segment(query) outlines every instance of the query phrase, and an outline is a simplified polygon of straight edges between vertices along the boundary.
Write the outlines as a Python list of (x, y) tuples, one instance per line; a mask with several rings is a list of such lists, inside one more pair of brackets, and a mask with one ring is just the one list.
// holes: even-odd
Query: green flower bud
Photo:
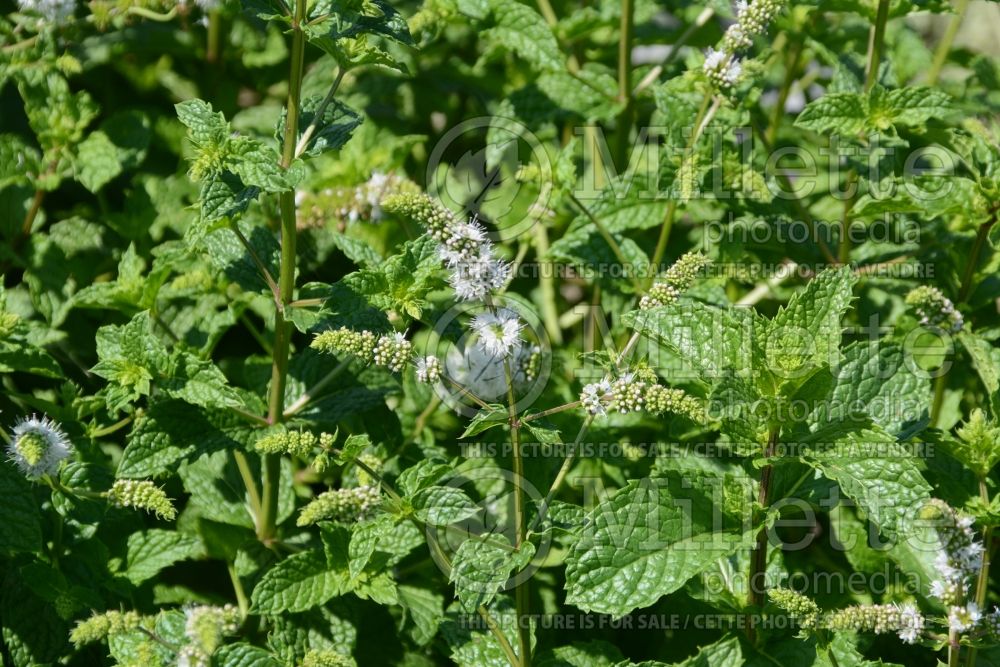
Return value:
[(199, 605), (185, 610), (186, 617), (184, 634), (187, 639), (201, 654), (211, 656), (221, 644), (224, 636), (238, 631), (240, 619), (238, 610), (232, 604), (221, 607), (205, 605)]
[(394, 372), (401, 372), (410, 361), (412, 345), (401, 333), (396, 333), (389, 336), (382, 336), (378, 341), (373, 350), (372, 359), (376, 365), (383, 366)]
[(286, 454), (302, 458), (307, 458), (319, 441), (319, 438), (310, 432), (304, 431), (277, 431), (264, 436), (253, 445), (257, 451), (264, 454)]
[(964, 327), (964, 318), (954, 305), (939, 289), (929, 286), (920, 286), (910, 291), (907, 295), (905, 300), (906, 304), (914, 308), (920, 320), (920, 324), (924, 326), (945, 328), (953, 332), (959, 332)]
[(300, 664), (300, 667), (354, 667), (356, 663), (352, 658), (332, 650), (324, 649), (320, 650), (314, 649), (308, 652)]
[(78, 622), (70, 634), (70, 641), (77, 646), (104, 640), (113, 635), (129, 632), (139, 628), (143, 618), (134, 611), (123, 612), (117, 611), (108, 611), (101, 614), (96, 614), (85, 620)]
[(673, 303), (679, 298), (680, 293), (689, 288), (702, 270), (712, 262), (699, 252), (689, 252), (680, 257), (654, 284), (640, 302), (640, 309), (648, 309)]
[(342, 326), (340, 329), (329, 331), (318, 334), (311, 343), (311, 347), (324, 352), (335, 353), (348, 353), (360, 358), (367, 363), (371, 363), (374, 350), (379, 338), (373, 332), (366, 330), (356, 332)]
[(627, 373), (614, 382), (611, 387), (612, 407), (623, 414), (642, 410), (645, 405), (645, 398), (648, 385), (645, 381), (637, 379), (634, 373)]
[(316, 472), (321, 474), (328, 470), (331, 464), (330, 456), (328, 452), (324, 451), (316, 456), (313, 461), (312, 466)]
[(439, 242), (443, 242), (450, 237), (450, 229), (460, 223), (454, 213), (426, 194), (404, 193), (386, 197), (382, 202), (382, 207), (385, 211), (407, 217), (428, 229), (431, 236)]
[(159, 517), (169, 520), (175, 519), (177, 513), (171, 501), (162, 489), (149, 480), (118, 479), (108, 492), (108, 497), (111, 502), (119, 506), (139, 509), (154, 513)]
[(667, 412), (686, 416), (697, 423), (705, 421), (704, 409), (699, 401), (682, 390), (674, 388), (669, 388), (659, 385), (650, 385), (646, 390), (644, 401), (646, 410), (651, 413), (659, 414)]
[(379, 486), (370, 485), (353, 488), (332, 490), (323, 493), (318, 496), (301, 510), (297, 523), (300, 527), (314, 524), (323, 520), (328, 520), (343, 523), (352, 523), (366, 518), (377, 506), (380, 501)]
[[(378, 473), (382, 467), (383, 463), (378, 457), (373, 454), (367, 453), (362, 453), (358, 458), (358, 460), (373, 471)], [(362, 466), (357, 466), (357, 477), (358, 481), (361, 486), (368, 486), (377, 485), (378, 481), (373, 478)]]
[(770, 600), (777, 606), (799, 621), (802, 628), (809, 629), (816, 627), (821, 611), (814, 601), (799, 593), (788, 589), (773, 589), (767, 592)]

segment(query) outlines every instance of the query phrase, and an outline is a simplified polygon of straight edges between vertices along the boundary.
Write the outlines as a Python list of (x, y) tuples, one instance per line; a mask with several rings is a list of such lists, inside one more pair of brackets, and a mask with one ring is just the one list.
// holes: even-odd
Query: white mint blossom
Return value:
[(706, 72), (710, 72), (716, 70), (726, 62), (730, 57), (723, 51), (709, 47), (705, 57), (704, 68)]
[(523, 326), (516, 313), (508, 309), (500, 309), (495, 312), (489, 312), (478, 315), (472, 320), (472, 326), (478, 337), (478, 344), (486, 352), (494, 356), (507, 357), (515, 347), (519, 345), (519, 337)]
[(961, 633), (974, 629), (978, 624), (981, 618), (981, 613), (975, 602), (969, 602), (964, 606), (954, 606), (950, 607), (948, 615), (948, 621), (949, 629), (954, 632)]
[(39, 418), (32, 416), (21, 421), (13, 428), (11, 441), (6, 448), (10, 459), (28, 478), (36, 479), (42, 476), (56, 473), (61, 462), (71, 455), (72, 446), (67, 436), (60, 428), (58, 424), (47, 417)]
[(75, 0), (18, 0), (18, 5), (21, 11), (40, 15), (44, 20), (57, 24), (65, 23), (74, 16), (76, 5)]
[(417, 380), (422, 383), (433, 383), (439, 381), (442, 373), (441, 362), (436, 356), (425, 356), (417, 360), (415, 366), (415, 371)]
[(604, 415), (608, 412), (603, 400), (611, 391), (612, 387), (610, 382), (606, 379), (599, 382), (587, 384), (582, 388), (580, 399), (582, 406), (592, 415)]
[(916, 643), (924, 628), (925, 620), (923, 616), (912, 602), (903, 605), (899, 611), (899, 616), (900, 626), (897, 632), (898, 636), (904, 643), (911, 644)]
[(382, 207), (391, 212), (402, 213), (418, 221), (426, 227), (430, 236), (439, 244), (438, 253), (443, 263), (451, 272), (449, 283), (460, 301), (483, 301), (487, 296), (503, 287), (510, 273), (510, 266), (494, 256), (493, 247), (484, 228), (480, 224), (475, 216), (463, 222), (450, 210), (428, 196), (409, 193), (403, 193), (385, 198)]

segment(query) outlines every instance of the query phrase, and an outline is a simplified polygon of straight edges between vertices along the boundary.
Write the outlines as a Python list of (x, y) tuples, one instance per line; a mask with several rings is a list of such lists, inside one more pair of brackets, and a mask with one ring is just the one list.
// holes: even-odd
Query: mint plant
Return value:
[(831, 665), (990, 665), (1000, 661), (1000, 607), (995, 569), (1000, 421), (997, 84), (1000, 56), (992, 42), (968, 39), (968, 28), (995, 20), (991, 5), (933, 0), (820, 3), (759, 0), (672, 7), (636, 0), (590, 4), (570, 0), (268, 1), (17, 0), (0, 17), (0, 501), (0, 665), (292, 667), (461, 665), (465, 667)]

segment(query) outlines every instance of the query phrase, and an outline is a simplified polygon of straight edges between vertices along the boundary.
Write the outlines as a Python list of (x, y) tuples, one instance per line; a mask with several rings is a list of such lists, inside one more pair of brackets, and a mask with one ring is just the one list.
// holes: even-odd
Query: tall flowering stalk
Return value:
[(743, 73), (742, 55), (752, 47), (754, 38), (765, 33), (776, 16), (781, 11), (783, 4), (775, 0), (737, 0), (736, 7), (737, 20), (726, 31), (719, 49), (708, 48), (702, 70), (713, 84), (719, 88), (728, 88), (738, 83)]

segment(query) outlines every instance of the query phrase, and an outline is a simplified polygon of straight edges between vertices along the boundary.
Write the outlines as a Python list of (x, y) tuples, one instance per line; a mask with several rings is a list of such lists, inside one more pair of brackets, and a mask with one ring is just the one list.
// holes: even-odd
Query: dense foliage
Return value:
[(470, 667), (1000, 665), (1000, 592), (992, 566), (1000, 508), (995, 464), (1000, 462), (1000, 225), (1000, 57), (956, 42), (962, 21), (1000, 21), (996, 5), (965, 0), (736, 0), (693, 5), (642, 0), (242, 0), (16, 0), (0, 20), (0, 575), (0, 664), (246, 667), (457, 664)]

